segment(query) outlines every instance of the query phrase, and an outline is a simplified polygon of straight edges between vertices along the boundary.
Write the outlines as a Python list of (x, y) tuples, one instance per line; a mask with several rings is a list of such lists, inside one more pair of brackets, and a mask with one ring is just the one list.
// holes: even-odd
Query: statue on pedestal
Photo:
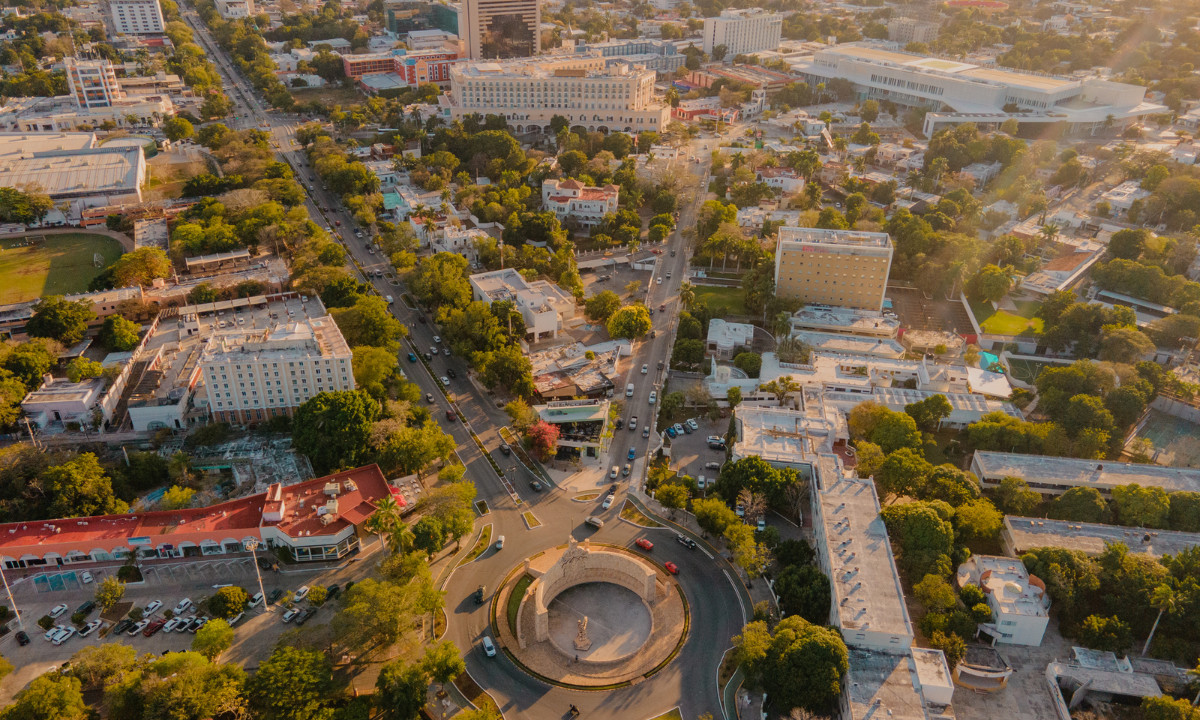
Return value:
[(577, 621), (578, 625), (578, 633), (574, 643), (575, 649), (582, 651), (589, 650), (592, 643), (587, 634), (588, 619), (585, 615), (581, 620)]

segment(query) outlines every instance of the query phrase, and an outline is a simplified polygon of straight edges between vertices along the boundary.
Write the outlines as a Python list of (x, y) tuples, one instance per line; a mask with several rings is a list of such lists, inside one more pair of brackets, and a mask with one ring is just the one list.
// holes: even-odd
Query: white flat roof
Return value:
[(1158, 558), (1164, 555), (1175, 555), (1194, 546), (1200, 545), (1200, 533), (1145, 529), (1096, 523), (1081, 523), (1040, 518), (1005, 516), (1004, 521), (1004, 534), (1007, 548), (1018, 554), (1036, 547), (1053, 547), (1080, 551), (1094, 555), (1102, 553), (1109, 543), (1122, 543), (1132, 552)]
[(1007, 476), (1019, 477), (1032, 484), (1037, 483), (1068, 487), (1077, 486), (1093, 487), (1108, 493), (1115, 486), (1131, 484), (1161, 488), (1166, 491), (1200, 491), (1200, 469), (1169, 467), (1154, 465), (1078, 459), (988, 451), (976, 451), (973, 465), (978, 468), (981, 480), (996, 482)]
[(790, 465), (805, 462), (804, 456), (812, 454), (818, 448), (831, 443), (835, 432), (834, 427), (820, 414), (810, 414), (786, 408), (756, 406), (743, 404), (735, 410), (738, 438), (735, 449), (739, 457), (759, 456), (769, 463), (777, 463)]

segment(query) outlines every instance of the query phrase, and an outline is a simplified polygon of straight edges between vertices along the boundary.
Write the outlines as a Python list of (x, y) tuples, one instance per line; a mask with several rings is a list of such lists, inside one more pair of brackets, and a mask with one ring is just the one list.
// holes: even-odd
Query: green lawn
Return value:
[[(83, 233), (71, 233), (42, 236), (31, 232), (29, 238), (45, 238), (45, 242), (32, 246), (20, 246), (15, 239), (5, 239), (0, 246), (0, 304), (16, 303), (35, 299), (45, 295), (76, 293), (86, 291), (90, 282), (123, 253), (120, 242), (107, 236)], [(103, 255), (103, 267), (96, 267), (92, 260), (94, 252)]]
[(1015, 303), (1020, 314), (1015, 314), (1006, 310), (993, 310), (990, 303), (971, 302), (971, 309), (983, 332), (998, 335), (1030, 335), (1041, 334), (1044, 322), (1039, 318), (1033, 317), (1041, 303), (1029, 301), (1021, 301)]
[(719, 307), (724, 307), (729, 314), (746, 315), (744, 304), (744, 289), (736, 287), (694, 286), (695, 302), (706, 302), (710, 309), (715, 310)]
[(510, 631), (515, 635), (517, 634), (517, 619), (521, 601), (524, 596), (527, 589), (534, 579), (531, 575), (525, 574), (518, 581), (514, 587), (508, 598), (506, 613)]

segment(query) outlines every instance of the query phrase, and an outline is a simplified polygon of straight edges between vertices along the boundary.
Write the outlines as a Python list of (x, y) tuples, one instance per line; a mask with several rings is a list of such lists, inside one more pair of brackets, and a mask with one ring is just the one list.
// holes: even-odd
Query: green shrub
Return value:
[(973, 607), (978, 604), (986, 602), (986, 596), (982, 589), (977, 585), (971, 584), (967, 584), (960, 589), (959, 596), (964, 605), (968, 607)]
[(48, 615), (43, 615), (37, 622), (38, 626), (45, 630), (49, 630), (54, 624), (54, 620)]
[(71, 615), (71, 622), (76, 625), (82, 625), (86, 620), (88, 616), (88, 613), (82, 612), (76, 612)]

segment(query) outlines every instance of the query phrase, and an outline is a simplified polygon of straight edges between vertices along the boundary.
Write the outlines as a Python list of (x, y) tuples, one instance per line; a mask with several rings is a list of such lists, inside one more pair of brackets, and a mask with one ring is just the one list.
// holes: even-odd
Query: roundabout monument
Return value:
[(509, 572), (492, 605), (491, 622), (504, 649), (524, 670), (552, 684), (578, 689), (606, 689), (637, 684), (667, 665), (687, 639), (689, 619), (687, 602), (676, 580), (654, 563), (629, 549), (570, 540), (567, 545), (553, 548), (531, 558)]

